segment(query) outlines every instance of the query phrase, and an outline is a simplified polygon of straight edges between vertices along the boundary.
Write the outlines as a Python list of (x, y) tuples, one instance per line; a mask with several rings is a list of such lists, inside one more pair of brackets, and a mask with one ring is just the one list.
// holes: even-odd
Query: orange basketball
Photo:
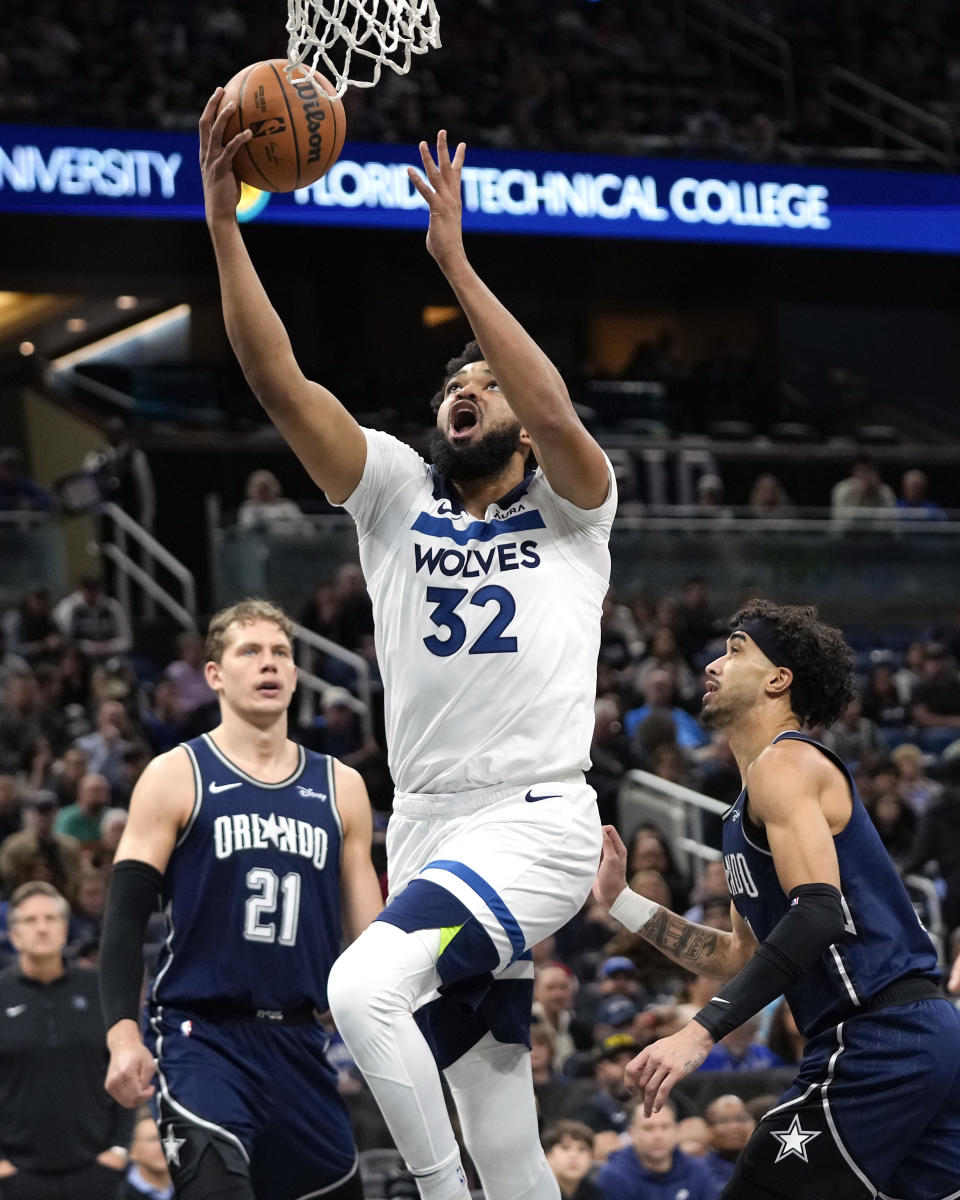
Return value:
[(226, 141), (244, 129), (252, 129), (253, 136), (241, 147), (234, 160), (234, 171), (241, 180), (263, 191), (290, 192), (317, 182), (334, 163), (342, 150), (346, 126), (343, 105), (334, 95), (335, 89), (325, 78), (306, 66), (297, 66), (288, 79), (285, 59), (272, 59), (244, 67), (226, 85), (222, 103), (233, 101), (237, 106), (227, 122)]

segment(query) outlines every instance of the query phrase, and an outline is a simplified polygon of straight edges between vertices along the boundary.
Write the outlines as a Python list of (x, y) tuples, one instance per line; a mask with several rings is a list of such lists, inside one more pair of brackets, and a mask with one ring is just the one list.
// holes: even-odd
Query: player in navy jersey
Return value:
[(223, 142), (229, 112), (217, 91), (200, 120), (200, 139), (207, 219), (217, 260), (227, 332), (251, 388), (329, 502), (345, 507), (357, 524), (360, 560), (373, 605), (377, 656), (384, 682), (387, 752), (396, 790), (386, 844), (390, 893), (385, 911), (342, 955), (330, 975), (330, 1004), (339, 1030), (372, 1090), (424, 1200), (468, 1200), (468, 1189), (444, 1097), (442, 1071), (487, 1200), (559, 1200), (558, 1185), (540, 1146), (528, 1047), (533, 967), (529, 948), (572, 919), (590, 893), (600, 855), (601, 833), (594, 792), (587, 783), (602, 605), (610, 577), (609, 535), (616, 507), (616, 486), (609, 460), (581, 423), (557, 368), (474, 272), (462, 243), (461, 171), (466, 147), (449, 152), (445, 131), (438, 134), (436, 160), (421, 142), (424, 177), (410, 169), (411, 182), (429, 210), (427, 244), (469, 321), (476, 339), (446, 368), (436, 400), (431, 462), (383, 431), (363, 428), (331, 392), (304, 376), (251, 263), (236, 221), (237, 184), (229, 164), (248, 134)]
[[(380, 889), (370, 856), (372, 821), (366, 789), (358, 774), (338, 761), (306, 750), (287, 738), (287, 712), (296, 683), (291, 624), (280, 609), (266, 601), (246, 600), (213, 616), (207, 639), (206, 678), (220, 701), (221, 722), (214, 730), (153, 759), (134, 790), (128, 823), (117, 852), (101, 950), (101, 989), (111, 1055), (106, 1087), (119, 1102), (131, 1107), (152, 1099), (177, 1196), (189, 1200), (296, 1200), (310, 1196), (357, 1200), (362, 1194), (351, 1125), (326, 1054), (328, 1037), (317, 1016), (327, 1009), (327, 975), (346, 937), (355, 938), (381, 909)], [(142, 944), (146, 921), (162, 900), (167, 932), (155, 976), (148, 989), (144, 1038), (136, 1022), (143, 970)]]
[(734, 617), (725, 653), (707, 666), (702, 718), (709, 727), (725, 730), (740, 768), (744, 789), (724, 818), (723, 851), (734, 930), (729, 934), (693, 924), (631, 892), (625, 883), (626, 850), (613, 828), (607, 828), (595, 892), (612, 914), (683, 966), (727, 982), (683, 1030), (644, 1049), (627, 1067), (627, 1081), (642, 1094), (647, 1112), (659, 1109), (677, 1080), (700, 1065), (715, 1042), (783, 993), (807, 1042), (795, 1082), (758, 1124), (722, 1196), (727, 1200), (888, 1200), (949, 1200), (960, 1197), (960, 1014), (943, 996), (937, 955), (841, 761), (801, 730), (803, 725), (827, 726), (841, 714), (854, 693), (853, 658), (839, 631), (818, 621), (815, 610), (752, 601)]

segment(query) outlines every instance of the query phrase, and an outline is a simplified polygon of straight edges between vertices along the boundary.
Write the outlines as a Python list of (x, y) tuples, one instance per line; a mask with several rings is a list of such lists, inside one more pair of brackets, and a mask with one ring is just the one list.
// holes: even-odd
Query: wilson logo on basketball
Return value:
[(301, 102), (302, 111), (307, 124), (310, 152), (307, 159), (308, 164), (320, 161), (323, 147), (323, 142), (321, 125), (326, 118), (326, 112), (320, 107), (316, 90), (311, 80), (305, 80), (299, 83), (294, 83), (294, 90)]
[(253, 137), (275, 136), (286, 132), (286, 125), (283, 117), (271, 117), (263, 120), (259, 120), (251, 121), (249, 125)]

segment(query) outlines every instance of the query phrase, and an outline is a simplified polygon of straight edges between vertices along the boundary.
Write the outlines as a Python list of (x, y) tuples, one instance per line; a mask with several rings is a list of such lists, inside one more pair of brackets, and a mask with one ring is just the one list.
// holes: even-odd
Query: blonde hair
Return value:
[(276, 625), (293, 645), (294, 629), (293, 623), (280, 607), (267, 600), (256, 598), (247, 598), (215, 613), (209, 623), (205, 646), (205, 660), (220, 663), (227, 643), (227, 632), (232, 624), (247, 625), (262, 620), (268, 621)]

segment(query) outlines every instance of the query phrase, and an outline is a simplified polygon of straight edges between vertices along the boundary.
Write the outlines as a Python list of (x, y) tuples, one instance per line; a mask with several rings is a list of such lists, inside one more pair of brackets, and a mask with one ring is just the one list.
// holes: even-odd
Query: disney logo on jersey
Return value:
[(322, 801), (326, 801), (327, 795), (303, 785), (296, 785), (296, 789), (300, 796), (307, 798), (315, 798)]
[(270, 813), (268, 819), (257, 813), (232, 813), (217, 817), (213, 826), (215, 855), (219, 859), (225, 859), (236, 853), (270, 848), (309, 860), (318, 871), (324, 868), (328, 850), (328, 835), (326, 830), (302, 820)]
[(424, 547), (414, 542), (415, 571), (419, 573), (424, 570), (431, 576), (437, 573), (447, 577), (480, 578), (494, 572), (504, 572), (523, 568), (534, 569), (542, 563), (536, 540), (527, 540), (521, 543), (503, 543), (485, 548), (470, 548), (465, 550), (437, 547)]

